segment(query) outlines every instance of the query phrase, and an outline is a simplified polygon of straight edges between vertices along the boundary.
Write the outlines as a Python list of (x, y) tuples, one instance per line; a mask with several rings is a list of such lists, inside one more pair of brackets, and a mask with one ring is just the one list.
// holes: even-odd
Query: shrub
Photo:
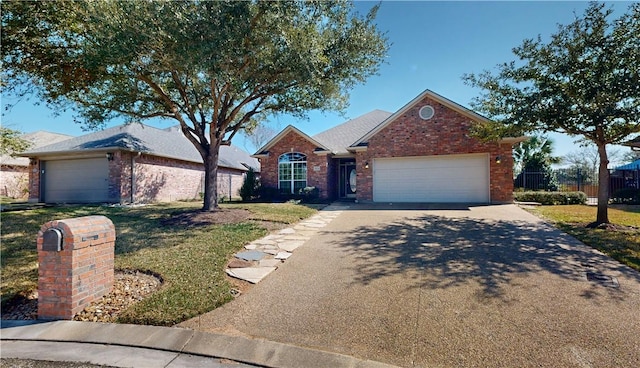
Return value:
[(249, 169), (245, 176), (243, 183), (239, 191), (239, 194), (243, 201), (249, 201), (253, 200), (258, 197), (260, 184), (258, 179), (253, 168), (249, 167)]
[(623, 188), (615, 191), (612, 197), (612, 202), (618, 204), (640, 204), (640, 189), (632, 188)]
[(587, 200), (586, 194), (582, 192), (553, 192), (531, 191), (526, 192), (514, 192), (514, 200), (522, 202), (536, 202), (545, 205), (559, 205), (582, 204), (586, 204)]
[(320, 195), (320, 191), (318, 188), (314, 187), (306, 187), (299, 190), (299, 193), (301, 197), (300, 199), (304, 202), (312, 202), (318, 199)]

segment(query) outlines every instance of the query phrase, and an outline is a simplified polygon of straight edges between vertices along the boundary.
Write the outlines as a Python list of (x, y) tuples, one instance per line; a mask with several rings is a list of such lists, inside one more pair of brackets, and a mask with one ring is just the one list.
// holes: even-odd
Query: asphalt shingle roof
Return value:
[(332, 150), (333, 154), (348, 154), (347, 148), (393, 114), (382, 110), (374, 110), (370, 112), (350, 120), (313, 136), (312, 138), (316, 140)]
[[(203, 162), (199, 153), (193, 144), (182, 134), (181, 130), (176, 127), (165, 129), (160, 129), (139, 123), (131, 123), (110, 128), (26, 151), (21, 156), (33, 157), (56, 154), (75, 153), (97, 151), (104, 151), (108, 149), (118, 149), (137, 152), (158, 156), (199, 163)], [(221, 146), (219, 160), (219, 166), (247, 171), (247, 165), (259, 171), (259, 162), (245, 151), (235, 146)]]
[[(40, 130), (33, 132), (21, 135), (21, 138), (31, 142), (31, 146), (30, 149), (34, 149), (40, 147), (72, 138), (73, 136)], [(7, 155), (1, 155), (0, 159), (1, 165), (26, 166), (29, 164), (29, 159), (25, 157), (11, 157)]]

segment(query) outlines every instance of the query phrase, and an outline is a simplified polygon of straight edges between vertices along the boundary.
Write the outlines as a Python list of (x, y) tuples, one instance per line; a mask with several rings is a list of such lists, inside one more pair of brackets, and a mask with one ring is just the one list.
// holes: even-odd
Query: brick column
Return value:
[[(114, 260), (115, 228), (111, 220), (103, 216), (89, 216), (77, 218), (57, 220), (46, 223), (42, 226), (38, 234), (37, 243), (39, 267), (38, 290), (38, 319), (72, 319), (74, 315), (81, 311), (90, 303), (106, 294), (111, 290), (114, 280)], [(61, 249), (57, 250), (50, 239), (55, 239), (57, 230), (61, 233), (62, 239)]]

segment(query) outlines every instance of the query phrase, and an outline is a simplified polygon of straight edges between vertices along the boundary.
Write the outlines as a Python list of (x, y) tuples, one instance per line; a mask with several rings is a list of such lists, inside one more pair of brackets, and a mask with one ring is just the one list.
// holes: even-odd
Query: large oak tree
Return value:
[(352, 2), (342, 1), (114, 1), (54, 1), (46, 2), (2, 1), (2, 41), (3, 85), (15, 91), (25, 91), (25, 86), (33, 86), (40, 97), (57, 108), (70, 107), (74, 109), (80, 122), (90, 128), (99, 128), (112, 117), (127, 116), (129, 121), (161, 117), (177, 120), (185, 135), (200, 152), (205, 166), (204, 211), (217, 208), (217, 167), (219, 147), (230, 142), (237, 132), (253, 127), (270, 114), (288, 114), (304, 117), (309, 110), (341, 110), (346, 106), (349, 89), (377, 72), (388, 51), (388, 40), (373, 24), (377, 6), (365, 15), (356, 14)]
[(592, 142), (597, 146), (599, 155), (599, 184), (597, 217), (595, 225), (609, 222), (608, 215), (609, 173), (606, 146), (612, 144), (619, 144), (640, 131), (640, 3), (632, 4), (626, 13), (616, 19), (610, 19), (612, 11), (600, 3), (591, 3), (582, 17), (578, 17), (570, 24), (559, 27), (557, 33), (552, 35), (549, 42), (543, 42), (540, 36), (536, 39), (528, 39), (512, 50), (519, 60), (498, 65), (495, 72), (488, 71), (463, 76), (469, 85), (482, 88), (483, 92), (473, 103), (474, 108), (484, 113), (496, 122), (477, 126), (476, 134), (487, 139), (530, 132), (560, 132)]

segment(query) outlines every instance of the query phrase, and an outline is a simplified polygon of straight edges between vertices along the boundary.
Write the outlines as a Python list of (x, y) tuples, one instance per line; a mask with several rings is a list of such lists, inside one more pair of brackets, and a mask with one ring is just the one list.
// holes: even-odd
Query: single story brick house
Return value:
[[(29, 201), (52, 203), (143, 203), (198, 199), (204, 191), (204, 168), (202, 159), (195, 147), (183, 134), (178, 127), (160, 129), (137, 123), (118, 126), (27, 151), (20, 155), (29, 158)], [(218, 195), (222, 198), (237, 197), (245, 175), (250, 166), (259, 173), (259, 162), (245, 151), (235, 146), (222, 146), (220, 150), (218, 177)]]
[(277, 188), (283, 194), (296, 193), (303, 187), (317, 187), (321, 197), (334, 199), (349, 198), (364, 202), (500, 203), (511, 202), (513, 197), (513, 168), (512, 145), (527, 138), (508, 138), (493, 142), (484, 142), (469, 136), (472, 122), (487, 122), (486, 118), (427, 89), (393, 114), (378, 109), (313, 136), (309, 136), (293, 126), (288, 126), (252, 156), (261, 161), (261, 182), (263, 187)]
[[(28, 173), (29, 159), (24, 157), (13, 157), (3, 154), (0, 158), (0, 195), (15, 198), (24, 198), (28, 197)], [(29, 149), (33, 149), (72, 138), (72, 136), (63, 134), (49, 132), (40, 130), (35, 132), (28, 133), (21, 135), (21, 138), (31, 143)]]

